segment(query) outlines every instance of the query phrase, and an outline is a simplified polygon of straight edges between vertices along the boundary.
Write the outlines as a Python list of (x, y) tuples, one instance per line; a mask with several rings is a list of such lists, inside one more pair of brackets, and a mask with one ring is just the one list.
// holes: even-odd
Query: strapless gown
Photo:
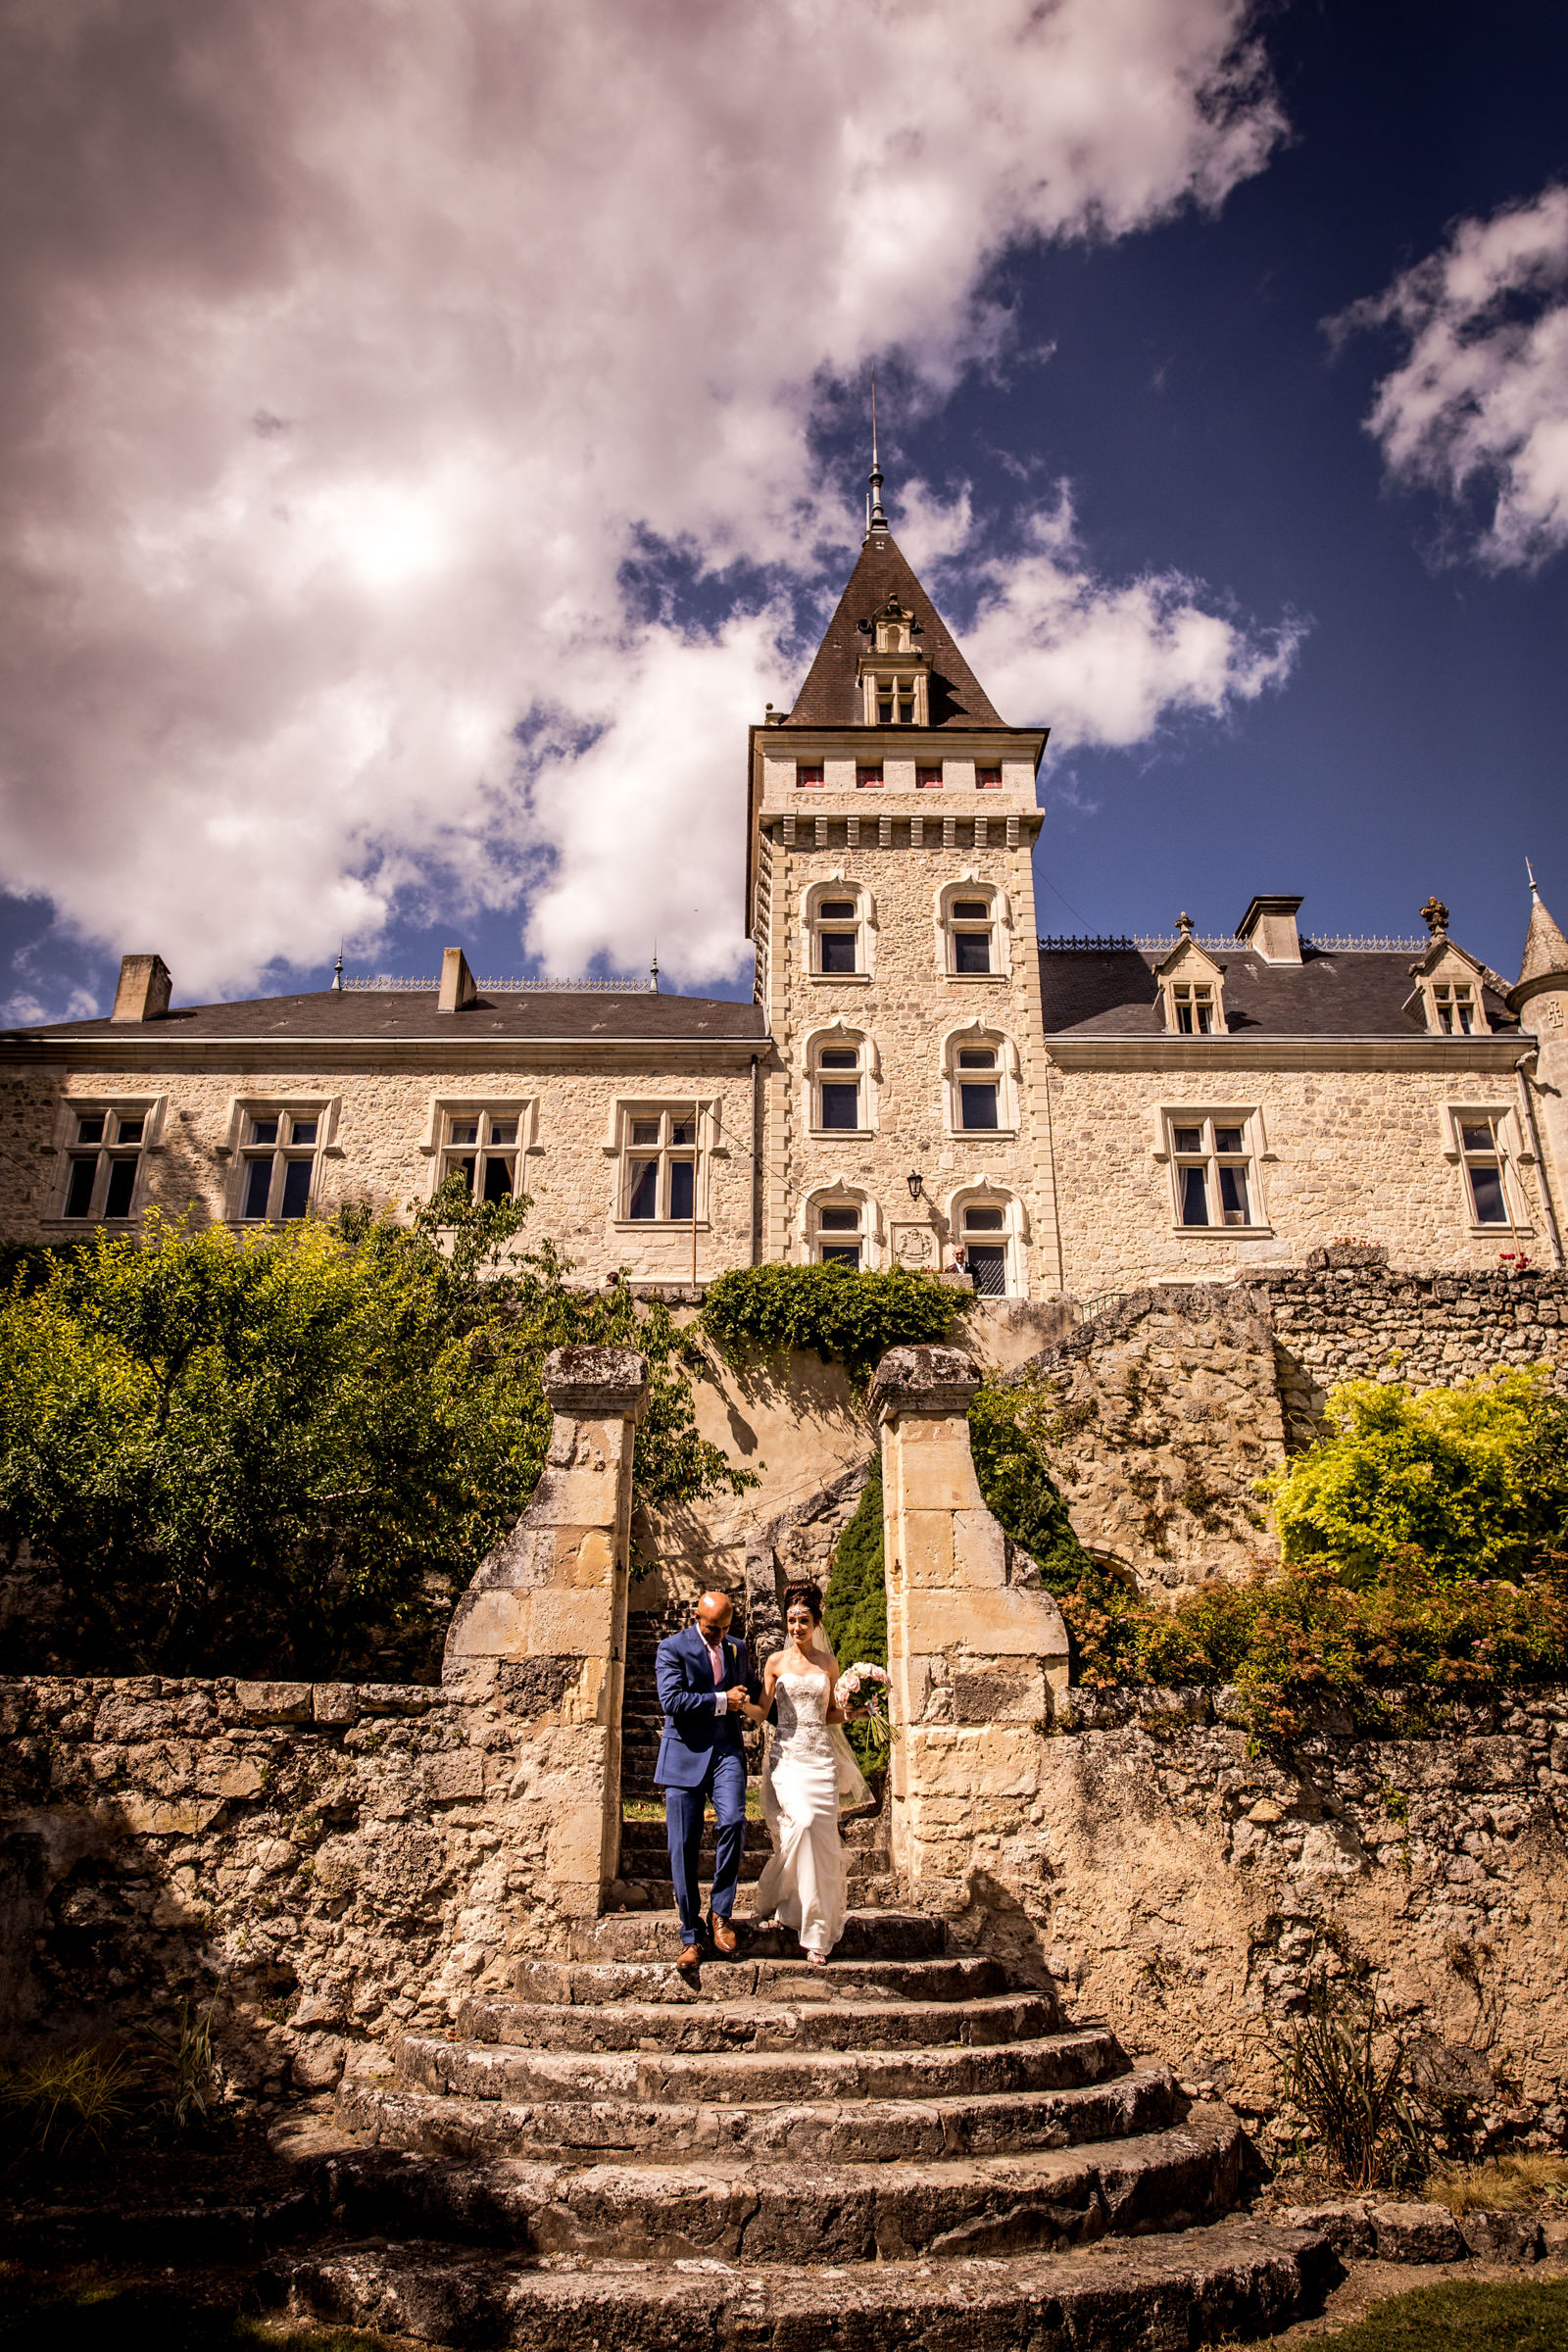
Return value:
[(829, 1684), (827, 1674), (815, 1669), (804, 1673), (780, 1672), (776, 1683), (777, 1724), (770, 1729), (761, 1786), (762, 1813), (775, 1849), (758, 1885), (755, 1916), (775, 1918), (796, 1932), (804, 1951), (827, 1955), (842, 1936), (847, 1909), (847, 1867), (838, 1828), (840, 1761), (826, 1719)]

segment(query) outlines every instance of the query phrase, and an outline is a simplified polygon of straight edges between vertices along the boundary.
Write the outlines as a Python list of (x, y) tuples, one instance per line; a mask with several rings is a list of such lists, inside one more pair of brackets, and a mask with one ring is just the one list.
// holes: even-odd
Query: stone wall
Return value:
[(1018, 1912), (1000, 1911), (983, 1862), (956, 1933), (1031, 1950), (1076, 2016), (1107, 2019), (1131, 2053), (1164, 2058), (1186, 2079), (1260, 2115), (1278, 2102), (1278, 2066), (1270, 2048), (1317, 1976), (1362, 1979), (1393, 2012), (1486, 2141), (1534, 2132), (1558, 2145), (1568, 2140), (1568, 2007), (1561, 1998), (1568, 1927), (1568, 1690), (1448, 1708), (1421, 1735), (1369, 1739), (1332, 1721), (1288, 1755), (1253, 1756), (1228, 1692), (1075, 1692), (1039, 1751), (1038, 1779), (1002, 1849), (1011, 1884), (1028, 1888)]
[(1253, 1490), (1254, 1482), (1284, 1459), (1285, 1444), (1274, 1337), (1263, 1293), (1207, 1283), (1141, 1292), (1084, 1324), (1068, 1339), (1004, 1379), (1003, 1386), (1027, 1389), (1040, 1400), (1028, 1418), (1081, 1542), (1098, 1556), (1131, 1570), (1146, 1587), (1174, 1588), (1215, 1575), (1243, 1575), (1255, 1562), (1276, 1559), (1278, 1546)]
[(524, 1758), (516, 1734), (542, 1695), (521, 1690), (477, 1708), (424, 1687), (258, 1684), (143, 1679), (20, 1680), (0, 1685), (0, 2022), (13, 2045), (35, 2034), (100, 2033), (166, 2018), (183, 1996), (213, 2007), (216, 2038), (231, 2082), (252, 2098), (328, 2085), (395, 2030), (446, 2025), (465, 1989), (501, 1984), (509, 1952), (546, 1950), (563, 1932), (550, 1878), (545, 1824), (513, 1801)]
[(1318, 1435), (1323, 1405), (1333, 1385), (1351, 1378), (1396, 1379), (1414, 1386), (1449, 1385), (1495, 1368), (1549, 1364), (1555, 1388), (1568, 1392), (1568, 1277), (1533, 1267), (1521, 1275), (1394, 1272), (1374, 1250), (1340, 1249), (1317, 1252), (1300, 1270), (1271, 1270), (1258, 1278), (1278, 1343), (1281, 1397), (1293, 1449)]
[(1003, 1379), (1040, 1393), (1031, 1422), (1080, 1539), (1091, 1551), (1131, 1571), (1146, 1590), (1177, 1589), (1214, 1575), (1237, 1576), (1278, 1557), (1277, 1543), (1253, 1487), (1259, 1477), (1322, 1434), (1322, 1411), (1333, 1386), (1357, 1376), (1444, 1386), (1503, 1367), (1545, 1363), (1557, 1388), (1568, 1392), (1568, 1278), (1535, 1269), (1511, 1276), (1490, 1271), (1413, 1274), (1391, 1270), (1381, 1249), (1352, 1246), (1314, 1251), (1303, 1268), (1260, 1271), (1242, 1282), (1161, 1286), (1132, 1293)]

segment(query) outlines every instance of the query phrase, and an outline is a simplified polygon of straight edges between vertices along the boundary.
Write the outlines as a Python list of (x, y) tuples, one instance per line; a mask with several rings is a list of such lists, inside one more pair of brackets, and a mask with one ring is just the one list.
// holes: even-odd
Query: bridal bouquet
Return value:
[(887, 1671), (879, 1665), (861, 1660), (840, 1676), (836, 1687), (836, 1700), (847, 1709), (853, 1704), (859, 1704), (865, 1712), (851, 1728), (851, 1736), (867, 1770), (884, 1769), (891, 1758), (892, 1727), (889, 1711), (890, 1682)]

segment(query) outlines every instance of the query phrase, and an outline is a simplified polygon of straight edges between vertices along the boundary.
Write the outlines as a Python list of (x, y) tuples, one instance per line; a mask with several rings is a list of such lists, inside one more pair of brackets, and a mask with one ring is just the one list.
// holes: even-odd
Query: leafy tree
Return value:
[(141, 1240), (105, 1237), (45, 1270), (24, 1269), (0, 1304), (0, 1539), (28, 1542), (36, 1580), (64, 1589), (63, 1642), (73, 1664), (172, 1671), (329, 1673), (390, 1656), (402, 1671), (432, 1670), (449, 1608), (480, 1558), (524, 1506), (540, 1475), (552, 1421), (538, 1376), (547, 1349), (576, 1341), (635, 1344), (651, 1358), (651, 1398), (633, 1453), (638, 1498), (655, 1506), (754, 1483), (700, 1436), (668, 1310), (640, 1310), (622, 1281), (593, 1293), (568, 1285), (569, 1264), (551, 1247), (517, 1250), (527, 1200), (471, 1203), (458, 1179), (405, 1223), (356, 1208), (329, 1225), (310, 1219), (257, 1236), (182, 1229), (150, 1217)]
[(1326, 1417), (1328, 1436), (1269, 1480), (1285, 1562), (1333, 1561), (1351, 1581), (1375, 1577), (1383, 1564), (1409, 1546), (1417, 1546), (1439, 1577), (1519, 1577), (1545, 1552), (1568, 1544), (1568, 1406), (1549, 1393), (1544, 1369), (1503, 1373), (1414, 1394), (1400, 1384), (1354, 1381), (1333, 1391)]

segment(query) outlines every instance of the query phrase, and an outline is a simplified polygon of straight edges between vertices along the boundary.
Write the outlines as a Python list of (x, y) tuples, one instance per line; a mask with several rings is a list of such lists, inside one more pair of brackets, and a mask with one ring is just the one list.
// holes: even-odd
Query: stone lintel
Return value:
[(898, 1347), (887, 1351), (878, 1364), (870, 1389), (870, 1407), (881, 1424), (895, 1414), (915, 1413), (950, 1415), (967, 1413), (969, 1401), (981, 1384), (981, 1374), (973, 1358), (964, 1349), (939, 1345)]
[(646, 1403), (649, 1382), (647, 1359), (639, 1350), (624, 1347), (580, 1345), (556, 1348), (546, 1356), (541, 1376), (544, 1395), (555, 1412), (582, 1419), (623, 1417), (636, 1419)]

